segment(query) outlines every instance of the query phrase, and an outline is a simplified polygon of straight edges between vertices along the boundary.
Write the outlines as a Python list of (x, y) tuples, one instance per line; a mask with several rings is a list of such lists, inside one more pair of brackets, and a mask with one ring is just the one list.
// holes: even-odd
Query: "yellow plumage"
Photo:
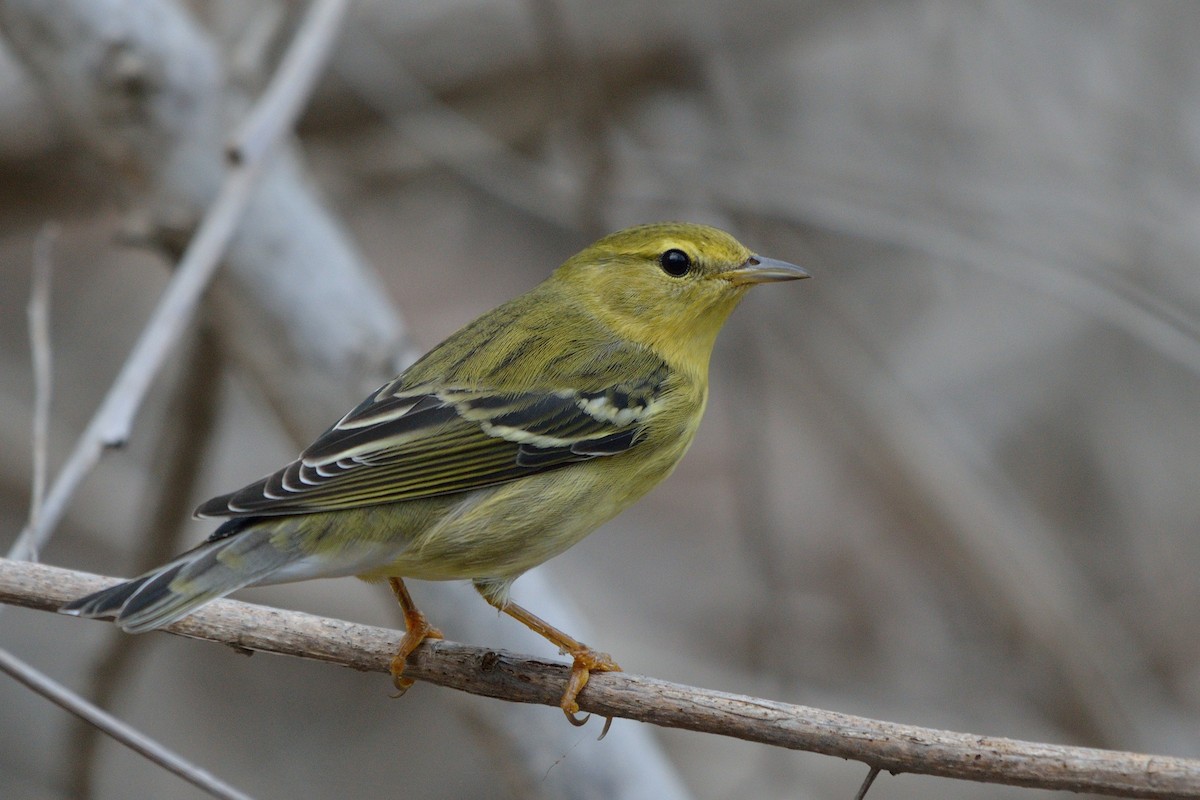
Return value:
[(562, 705), (570, 716), (590, 669), (617, 669), (616, 664), (509, 602), (508, 589), (517, 576), (566, 549), (646, 493), (671, 472), (691, 443), (706, 404), (708, 361), (719, 329), (750, 285), (807, 277), (794, 266), (757, 257), (727, 234), (706, 226), (670, 223), (636, 227), (609, 235), (568, 260), (542, 284), (466, 325), (350, 412), (285, 468), (236, 492), (207, 501), (197, 514), (229, 518), (205, 543), (155, 571), (64, 606), (64, 613), (108, 617), (130, 632), (157, 629), (242, 586), (342, 575), (391, 580), (410, 627), (392, 669), (400, 687), (404, 656), (434, 631), (414, 607), (400, 578), (472, 580), (485, 598), (573, 655), (576, 667)]

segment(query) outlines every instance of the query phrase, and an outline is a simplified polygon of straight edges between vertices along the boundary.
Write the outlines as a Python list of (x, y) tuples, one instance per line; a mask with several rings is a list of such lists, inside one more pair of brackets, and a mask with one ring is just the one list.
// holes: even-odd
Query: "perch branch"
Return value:
[[(585, 711), (861, 761), (872, 768), (1010, 785), (1144, 798), (1200, 798), (1200, 760), (1037, 743), (903, 725), (752, 697), (681, 685), (624, 672), (595, 674), (578, 700)], [(221, 599), (165, 629), (174, 634), (223, 643), (241, 649), (308, 658), (386, 674), (401, 634), (396, 631)], [(406, 676), (466, 692), (517, 702), (557, 706), (570, 666), (508, 652), (434, 640), (423, 644), (409, 659)], [(51, 611), (66, 601), (109, 585), (113, 579), (37, 564), (0, 560), (0, 602)]]

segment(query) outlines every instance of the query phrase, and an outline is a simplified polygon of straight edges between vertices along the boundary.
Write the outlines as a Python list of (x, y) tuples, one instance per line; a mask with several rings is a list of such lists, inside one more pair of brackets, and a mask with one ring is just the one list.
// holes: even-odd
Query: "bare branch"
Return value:
[[(682, 685), (628, 673), (596, 673), (578, 700), (585, 711), (861, 761), (874, 768), (1001, 784), (1144, 798), (1200, 798), (1200, 761), (1031, 742), (910, 726)], [(219, 642), (241, 649), (297, 656), (365, 670), (386, 673), (401, 634), (397, 631), (221, 599), (165, 629), (173, 634)], [(557, 706), (570, 666), (508, 652), (436, 640), (422, 645), (410, 658), (406, 676), (475, 694), (518, 702)], [(53, 611), (66, 601), (109, 585), (113, 579), (36, 564), (0, 560), (0, 602)]]
[(154, 313), (103, 401), (56, 478), (39, 515), (37, 524), (23, 529), (9, 552), (11, 558), (34, 560), (48, 541), (76, 490), (107, 448), (121, 445), (126, 441), (134, 418), (156, 375), (191, 320), (198, 302), (220, 262), (220, 258), (239, 221), (260, 172), (261, 162), (246, 162), (232, 168), (220, 193), (206, 215)]
[[(159, 488), (147, 493), (151, 509), (143, 530), (136, 538), (140, 550), (133, 563), (136, 574), (164, 563), (180, 550), (188, 499), (194, 496), (201, 463), (210, 454), (208, 445), (219, 404), (220, 355), (213, 332), (202, 325), (184, 355), (185, 367), (175, 378), (165, 415), (186, 424), (167, 425), (159, 434), (157, 451), (150, 470)], [(138, 684), (139, 657), (147, 652), (153, 643), (148, 637), (119, 636), (116, 630), (91, 657), (81, 694), (102, 708), (112, 709), (123, 691)], [(98, 770), (102, 729), (81, 722), (70, 732), (64, 750), (66, 796), (83, 798), (97, 795), (93, 783)]]
[(32, 437), (32, 482), (29, 521), (29, 527), (36, 527), (43, 501), (48, 470), (49, 422), (53, 390), (52, 351), (50, 337), (50, 290), (53, 265), (52, 248), (60, 233), (59, 225), (47, 222), (42, 228), (35, 243), (31, 294), (28, 306), (28, 323), (32, 355), (34, 398)]
[(0, 670), (57, 705), (102, 730), (113, 738), (212, 796), (229, 800), (250, 800), (249, 796), (220, 780), (207, 771), (197, 767), (100, 708), (88, 702), (58, 683), (0, 648)]
[(260, 160), (292, 125), (308, 98), (317, 79), (323, 70), (349, 4), (347, 0), (314, 0), (266, 90), (231, 138), (227, 151), (230, 160), (235, 163)]
[(239, 158), (230, 166), (221, 187), (184, 254), (166, 291), (109, 391), (56, 478), (35, 522), (21, 532), (8, 554), (11, 558), (35, 560), (49, 539), (76, 490), (107, 449), (126, 442), (135, 416), (153, 381), (191, 321), (200, 298), (207, 287), (250, 202), (270, 150), (290, 128), (313, 82), (312, 74), (323, 63), (344, 6), (343, 0), (320, 0), (306, 18), (305, 24), (263, 98), (263, 111), (253, 111), (234, 146)]
[(868, 773), (855, 796), (854, 800), (864, 800), (868, 792), (881, 771), (879, 767), (875, 766), (870, 768)]

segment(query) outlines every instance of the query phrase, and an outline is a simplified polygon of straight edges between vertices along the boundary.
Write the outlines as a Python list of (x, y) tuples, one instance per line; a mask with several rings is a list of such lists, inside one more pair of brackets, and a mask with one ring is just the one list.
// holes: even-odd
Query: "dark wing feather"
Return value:
[(662, 391), (666, 374), (664, 369), (648, 379), (594, 391), (558, 390), (508, 392), (478, 389), (385, 386), (318, 438), (294, 463), (240, 490), (208, 501), (197, 510), (199, 516), (263, 516), (337, 510), (461, 492), (502, 483), (580, 461), (622, 453), (636, 445)]

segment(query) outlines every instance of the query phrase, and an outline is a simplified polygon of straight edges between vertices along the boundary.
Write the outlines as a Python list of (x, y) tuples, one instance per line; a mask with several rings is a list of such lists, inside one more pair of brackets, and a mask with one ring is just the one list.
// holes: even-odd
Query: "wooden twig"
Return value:
[(877, 778), (881, 770), (878, 766), (874, 766), (869, 769), (868, 773), (855, 796), (854, 800), (865, 800), (865, 797)]
[[(1200, 760), (1047, 744), (916, 727), (683, 685), (623, 672), (595, 674), (579, 698), (581, 709), (602, 716), (613, 716), (861, 761), (873, 768), (992, 783), (1143, 798), (1200, 798)], [(239, 649), (298, 656), (364, 670), (386, 673), (401, 635), (398, 631), (221, 599), (165, 629), (174, 634), (224, 643)], [(518, 702), (557, 706), (569, 665), (503, 651), (433, 640), (422, 645), (409, 660), (406, 676), (475, 694)], [(37, 564), (0, 560), (0, 602), (53, 611), (66, 601), (110, 584), (113, 579)]]
[(48, 466), (49, 434), (49, 422), (53, 391), (52, 349), (50, 338), (50, 289), (53, 266), (52, 248), (60, 233), (60, 226), (49, 222), (43, 225), (35, 243), (30, 298), (27, 311), (32, 360), (34, 396), (32, 435), (32, 474), (30, 508), (28, 523), (29, 527), (36, 527), (45, 492)]
[(227, 784), (208, 772), (195, 766), (175, 753), (82, 698), (0, 648), (0, 670), (38, 694), (103, 731), (117, 741), (151, 760), (212, 796), (226, 800), (251, 800), (248, 795)]

